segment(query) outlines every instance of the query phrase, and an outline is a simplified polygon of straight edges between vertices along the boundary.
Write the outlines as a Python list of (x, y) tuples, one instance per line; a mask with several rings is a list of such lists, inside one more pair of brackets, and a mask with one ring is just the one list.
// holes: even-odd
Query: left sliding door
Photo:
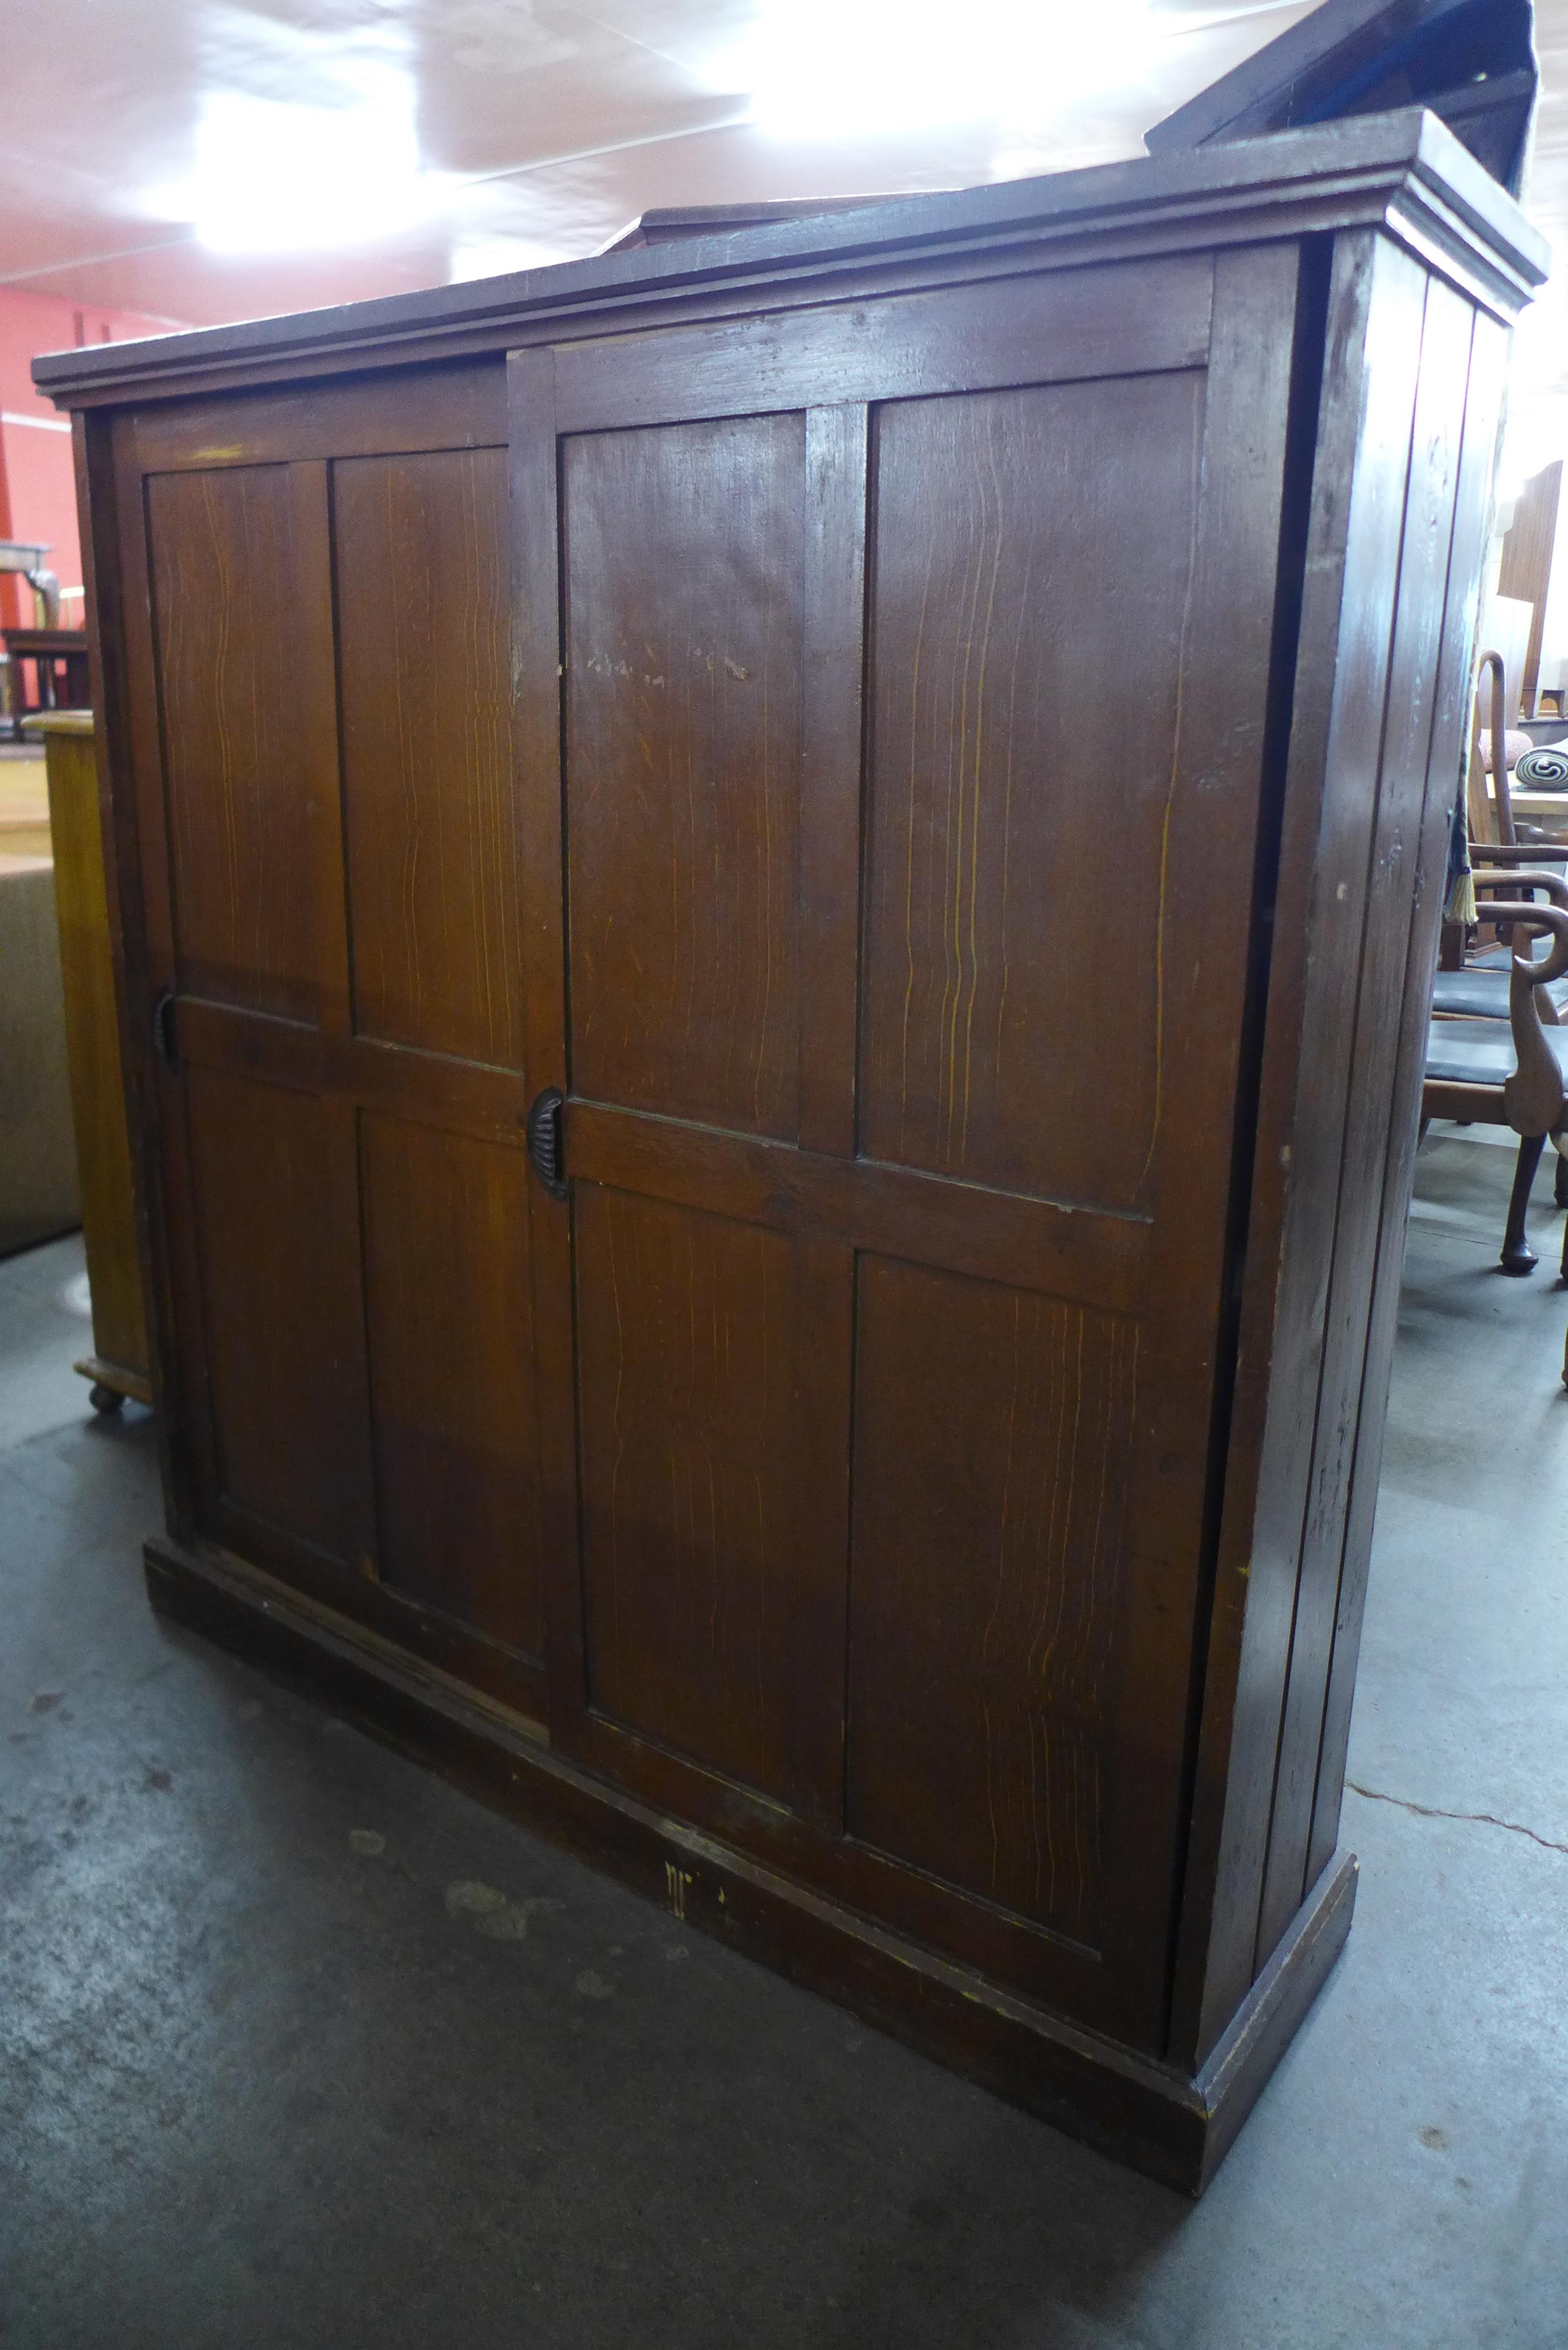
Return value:
[(502, 370), (479, 366), (387, 384), (153, 408), (118, 424), (117, 493), (131, 644), (129, 710), (141, 874), (176, 1360), (165, 1372), (190, 1435), (196, 1532), (528, 1713), (541, 1711), (539, 1470), (518, 915), (522, 875), (511, 738), (506, 478)]

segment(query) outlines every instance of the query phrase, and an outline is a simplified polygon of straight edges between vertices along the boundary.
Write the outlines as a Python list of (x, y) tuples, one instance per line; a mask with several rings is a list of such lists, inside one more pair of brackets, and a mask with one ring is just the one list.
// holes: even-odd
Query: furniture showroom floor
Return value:
[(461, 2338), (558, 2350), (1144, 2345), (1147, 2350), (1563, 2349), (1568, 2295), (1568, 1396), (1558, 1382), (1568, 1296), (1557, 1284), (1549, 1167), (1536, 1184), (1537, 1274), (1511, 1282), (1493, 1271), (1511, 1170), (1511, 1139), (1435, 1130), (1420, 1158), (1345, 1822), (1364, 1874), (1348, 1950), (1202, 2205), (1192, 2209), (710, 1942), (147, 1611), (137, 1545), (160, 1515), (151, 1420), (94, 1424), (69, 1360), (85, 1344), (78, 1244), (67, 1241), (0, 1264), (0, 2334), (12, 2350), (399, 2350)]

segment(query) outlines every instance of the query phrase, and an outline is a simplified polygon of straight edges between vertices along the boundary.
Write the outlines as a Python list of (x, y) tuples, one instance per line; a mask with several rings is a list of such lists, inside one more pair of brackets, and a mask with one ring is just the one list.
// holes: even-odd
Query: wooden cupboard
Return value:
[(171, 1531), (147, 1552), (157, 1602), (315, 1682), (417, 1752), (712, 1929), (1189, 2190), (1207, 2178), (1345, 1938), (1355, 1887), (1337, 1819), (1437, 920), (1511, 319), (1543, 266), (1517, 209), (1432, 117), (1413, 110), (1171, 158), (656, 244), (481, 286), (41, 361), (37, 380), (78, 412), (154, 1295)]
[(66, 1032), (84, 1250), (91, 1299), (92, 1352), (73, 1367), (92, 1383), (91, 1402), (101, 1412), (117, 1410), (127, 1398), (150, 1403), (151, 1388), (120, 1046), (92, 716), (87, 710), (61, 710), (31, 719), (27, 731), (44, 736)]

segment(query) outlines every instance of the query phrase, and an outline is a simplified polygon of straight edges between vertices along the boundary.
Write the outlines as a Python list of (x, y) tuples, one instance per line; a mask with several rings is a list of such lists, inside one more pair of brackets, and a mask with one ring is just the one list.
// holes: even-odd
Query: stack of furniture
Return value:
[[(1155, 2174), (1196, 2191), (1229, 2142), (1348, 1930), (1355, 1865), (1338, 1846), (1341, 1788), (1444, 870), (1511, 321), (1545, 260), (1510, 198), (1434, 118), (1414, 110), (1022, 183), (653, 243), (496, 283), (51, 359), (36, 380), (80, 413), (140, 1163), (148, 1199), (171, 1532), (147, 1549), (158, 1604), (303, 1676), (443, 1769), (726, 1936)], [(1133, 678), (1132, 740), (1107, 783), (1095, 721)]]

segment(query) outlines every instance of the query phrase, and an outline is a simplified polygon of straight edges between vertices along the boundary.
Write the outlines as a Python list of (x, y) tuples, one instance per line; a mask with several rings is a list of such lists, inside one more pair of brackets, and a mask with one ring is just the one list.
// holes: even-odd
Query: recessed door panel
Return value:
[(358, 1258), (358, 1206), (352, 1112), (307, 1093), (192, 1064), (183, 1072), (219, 1500), (355, 1571), (373, 1571), (368, 1405)]
[(452, 1618), (513, 1650), (535, 1655), (539, 1648), (538, 1454), (532, 1373), (526, 1160), (519, 1150), (391, 1118), (366, 1116), (359, 1143), (365, 1216), (366, 1305), (380, 1535), (379, 1570), (383, 1586)]
[(789, 414), (579, 437), (563, 447), (562, 503), (569, 589), (566, 605), (572, 1084), (576, 1094), (751, 1132), (793, 1137), (797, 1120), (797, 839), (801, 723), (805, 468), (804, 418)]
[(504, 1066), (523, 1065), (518, 896), (519, 824), (513, 786), (509, 683), (505, 451), (484, 449), (341, 459), (333, 467), (334, 543), (340, 647), (339, 671), (356, 1027), (360, 1034)]
[(846, 1823), (852, 1833), (996, 1904), (1091, 1945), (1098, 1941), (1104, 1790), (1108, 1783), (1122, 1625), (1123, 1520), (1136, 1400), (1137, 1327), (1133, 1322), (1003, 1286), (869, 1257), (859, 1265), (850, 1627)]
[(1194, 555), (1203, 376), (1187, 371), (888, 404), (877, 413), (870, 654), (874, 704), (861, 1136), (867, 1155), (1012, 1190), (1125, 1210), (1141, 1204), (1152, 1158), (1162, 1024), (1163, 954), (1177, 951), (1161, 929), (1164, 827), (1179, 750), (1184, 634)]
[(801, 1382), (824, 1271), (848, 1305), (848, 1253), (800, 1251), (777, 1232), (586, 1184), (576, 1201), (577, 1320), (588, 1700), (600, 1712), (777, 1800), (811, 1804), (816, 1777), (818, 1689), (799, 1689), (820, 1633), (824, 1546), (836, 1550), (839, 1582), (846, 1540), (844, 1459), (830, 1445), (815, 1457)]
[(179, 984), (191, 993), (312, 1023), (327, 1017), (343, 992), (345, 947), (337, 747), (331, 700), (332, 625), (324, 467), (275, 464), (154, 475), (145, 486)]

